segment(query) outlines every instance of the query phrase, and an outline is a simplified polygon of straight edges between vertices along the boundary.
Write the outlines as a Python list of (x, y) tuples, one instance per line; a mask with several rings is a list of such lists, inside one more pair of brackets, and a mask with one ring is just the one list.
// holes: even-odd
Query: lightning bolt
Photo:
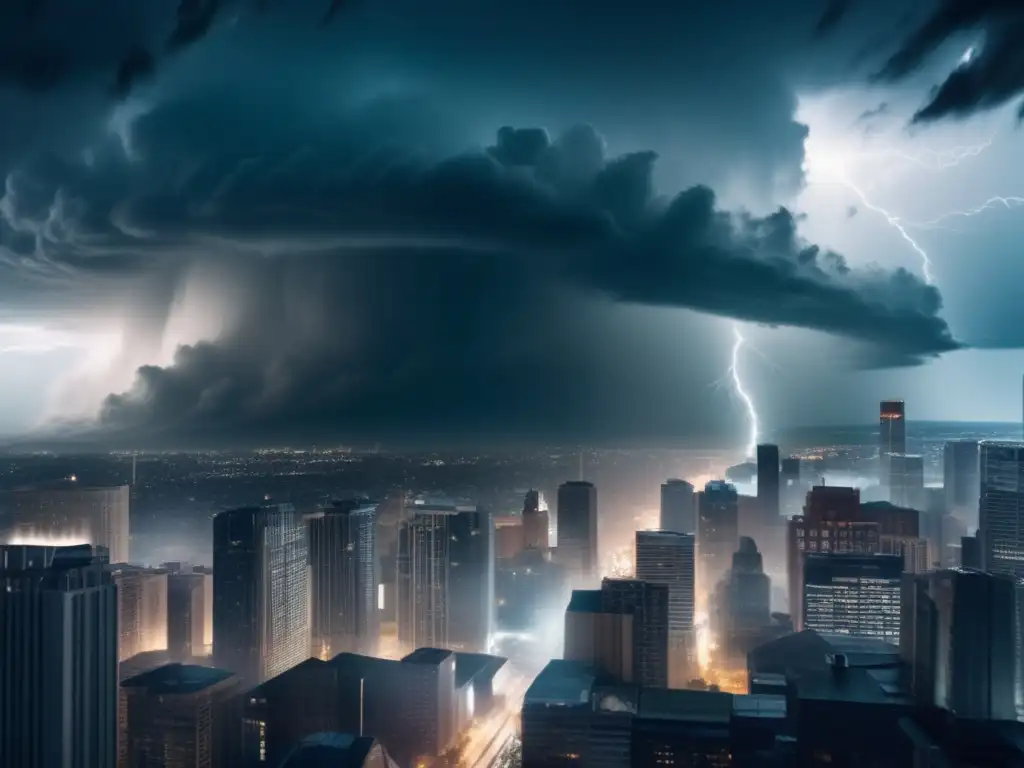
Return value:
[(940, 227), (944, 221), (956, 218), (969, 218), (1000, 207), (1009, 210), (1024, 206), (1024, 197), (1016, 196), (1005, 197), (993, 196), (980, 205), (967, 209), (950, 211), (930, 220), (921, 222), (907, 222), (908, 226), (924, 229), (932, 229)]
[(922, 260), (922, 273), (927, 285), (935, 284), (931, 269), (932, 263), (926, 251), (907, 231), (901, 220), (870, 200), (862, 189), (844, 176), (840, 176), (837, 181), (852, 191), (866, 208), (883, 217), (891, 227), (895, 229)]
[(759, 417), (753, 400), (747, 391), (742, 381), (739, 365), (741, 353), (746, 343), (745, 337), (743, 336), (738, 323), (733, 323), (733, 329), (734, 343), (732, 348), (731, 363), (728, 372), (731, 376), (733, 387), (746, 409), (749, 428), (749, 435), (747, 443), (745, 457), (752, 457), (756, 454), (756, 450), (759, 434)]

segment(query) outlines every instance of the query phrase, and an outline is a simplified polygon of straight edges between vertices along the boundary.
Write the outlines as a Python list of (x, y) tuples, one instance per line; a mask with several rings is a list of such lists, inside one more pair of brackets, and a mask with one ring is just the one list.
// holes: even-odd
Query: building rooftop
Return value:
[(896, 646), (876, 639), (819, 633), (813, 630), (804, 631), (788, 635), (758, 646), (747, 655), (748, 669), (757, 674), (772, 673), (794, 678), (803, 673), (829, 669), (830, 665), (827, 656), (845, 655), (849, 667), (899, 671), (899, 650)]
[(368, 755), (376, 743), (374, 737), (359, 737), (351, 734), (326, 732), (306, 736), (289, 754), (279, 768), (359, 768), (365, 765)]
[(811, 672), (801, 676), (796, 682), (797, 697), (802, 701), (840, 701), (870, 704), (913, 705), (913, 698), (905, 693), (896, 685), (880, 683), (869, 669), (852, 667), (843, 669), (829, 669)]
[(439, 666), (455, 653), (450, 650), (427, 647), (420, 647), (401, 659), (402, 663), (422, 664), (432, 666)]
[(189, 694), (197, 692), (217, 684), (233, 676), (233, 673), (218, 668), (172, 663), (129, 678), (120, 684), (125, 688), (146, 688), (151, 695)]
[(567, 609), (568, 612), (581, 613), (598, 613), (602, 612), (602, 595), (601, 590), (573, 590)]
[(639, 716), (646, 719), (675, 720), (683, 722), (729, 724), (733, 706), (733, 695), (725, 692), (650, 688), (644, 688), (640, 695)]
[(506, 664), (507, 658), (486, 654), (463, 652), (455, 652), (455, 671), (456, 685), (460, 687), (472, 681), (480, 681), (492, 678)]
[(535, 679), (528, 689), (524, 699), (524, 705), (571, 706), (589, 706), (591, 691), (598, 677), (597, 669), (584, 662), (559, 659), (552, 659)]

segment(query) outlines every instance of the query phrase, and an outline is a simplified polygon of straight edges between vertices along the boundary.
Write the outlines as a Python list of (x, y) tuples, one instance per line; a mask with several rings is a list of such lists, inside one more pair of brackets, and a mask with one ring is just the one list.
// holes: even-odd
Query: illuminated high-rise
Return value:
[(291, 505), (282, 504), (277, 506), (244, 508), (222, 512), (214, 517), (214, 662), (217, 667), (236, 673), (247, 686), (256, 685), (292, 667), (309, 657), (309, 576), (308, 553), (304, 527), (299, 516)]
[(697, 575), (698, 591), (706, 593), (713, 589), (729, 569), (733, 553), (736, 549), (739, 537), (739, 497), (734, 485), (722, 481), (712, 481), (707, 483), (703, 492), (698, 496), (697, 554), (698, 560)]
[(106, 568), (107, 554), (102, 548), (84, 545), (68, 547), (0, 546), (0, 764), (6, 768), (114, 768), (117, 762), (117, 591)]
[(804, 566), (803, 611), (803, 628), (827, 634), (837, 634), (878, 639), (898, 645), (900, 637), (901, 606), (901, 580), (903, 572), (903, 558), (896, 555), (832, 554), (806, 554)]
[(695, 577), (695, 534), (666, 531), (637, 531), (635, 537), (635, 578), (648, 583), (665, 585), (668, 590), (669, 675), (672, 684), (684, 685), (691, 678), (686, 676), (692, 671), (692, 653), (694, 647)]
[(375, 540), (377, 505), (366, 500), (345, 500), (324, 508), (308, 519), (310, 566), (311, 630), (314, 655), (325, 660), (342, 652), (372, 653), (376, 650), (379, 632), (378, 609), (378, 583)]
[(85, 487), (73, 479), (68, 481), (41, 488), (11, 491), (0, 494), (0, 520), (6, 520), (3, 540), (13, 544), (42, 545), (53, 546), (87, 544), (104, 547), (109, 553), (111, 563), (124, 563), (129, 561), (129, 520), (130, 492), (129, 486), (103, 487)]
[(879, 476), (881, 485), (886, 488), (890, 487), (888, 455), (893, 454), (903, 454), (907, 453), (906, 434), (905, 405), (903, 400), (883, 400), (880, 404), (879, 429)]
[(569, 481), (559, 486), (557, 500), (558, 538), (557, 543), (557, 559), (566, 567), (570, 581), (593, 582), (599, 577), (597, 491), (593, 483), (582, 481)]
[(660, 508), (660, 530), (691, 534), (696, 533), (696, 509), (694, 488), (692, 484), (680, 479), (670, 479), (661, 485)]
[(548, 508), (542, 493), (536, 490), (529, 490), (525, 496), (522, 514), (523, 544), (525, 548), (546, 551), (550, 545), (550, 525)]
[(979, 538), (981, 543), (984, 570), (991, 573), (1006, 574), (1019, 579), (1024, 577), (1024, 443), (985, 441), (980, 444)]
[(167, 571), (124, 564), (116, 564), (109, 567), (113, 580), (117, 587), (119, 626), (119, 661), (124, 661), (140, 653), (168, 649), (169, 583)]

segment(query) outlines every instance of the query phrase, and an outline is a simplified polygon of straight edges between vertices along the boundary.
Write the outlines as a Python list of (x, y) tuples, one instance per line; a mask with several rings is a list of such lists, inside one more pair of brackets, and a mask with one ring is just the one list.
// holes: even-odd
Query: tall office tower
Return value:
[(734, 486), (723, 481), (712, 481), (707, 483), (704, 490), (698, 497), (697, 554), (698, 559), (697, 576), (697, 594), (709, 594), (729, 569), (732, 555), (738, 545), (739, 503), (738, 494)]
[(325, 660), (343, 652), (372, 653), (376, 651), (379, 632), (377, 599), (378, 585), (375, 540), (377, 505), (365, 500), (347, 500), (334, 503), (307, 519), (310, 566), (311, 631), (313, 655)]
[(987, 720), (1016, 720), (1014, 683), (1016, 586), (1013, 578), (960, 569), (950, 569), (904, 578), (900, 642), (901, 656), (909, 671), (911, 690), (920, 705), (944, 708), (963, 718)]
[(980, 492), (979, 469), (980, 454), (978, 440), (957, 440), (945, 443), (944, 450), (943, 480), (946, 512), (959, 518), (970, 528), (976, 528), (978, 523), (978, 504)]
[(167, 575), (167, 648), (169, 658), (176, 661), (184, 661), (193, 657), (206, 655), (205, 618), (207, 607), (206, 580), (213, 578), (201, 573), (177, 571)]
[(985, 441), (980, 444), (980, 470), (979, 537), (981, 541), (984, 570), (991, 573), (1009, 574), (1019, 579), (1024, 577), (1024, 443)]
[(121, 740), (119, 768), (215, 768), (238, 765), (239, 743), (241, 681), (232, 673), (215, 668), (172, 663), (122, 681), (120, 692), (124, 733)]
[(692, 484), (680, 479), (670, 479), (661, 485), (660, 518), (660, 530), (692, 534), (696, 533), (696, 509), (694, 488)]
[(130, 486), (106, 487), (84, 487), (73, 480), (43, 488), (13, 491), (0, 494), (0, 520), (6, 520), (3, 539), (12, 544), (61, 546), (79, 544), (90, 544), (106, 548), (110, 554), (110, 563), (124, 563), (129, 561), (129, 520)]
[(923, 456), (918, 455), (893, 453), (888, 456), (889, 474), (889, 499), (895, 506), (919, 510), (925, 509), (924, 464)]
[(125, 564), (115, 564), (108, 567), (117, 590), (119, 625), (119, 644), (118, 655), (119, 661), (124, 661), (140, 653), (168, 649), (168, 573), (161, 569), (153, 569)]
[[(196, 566), (180, 562), (161, 563), (160, 568), (167, 571), (171, 576), (188, 574), (198, 583), (201, 577), (203, 594), (202, 601), (202, 610), (197, 618), (188, 618), (189, 633), (193, 624), (198, 623), (201, 628), (202, 636), (201, 644), (192, 643), (192, 656), (212, 655), (213, 639), (213, 569), (207, 566)], [(170, 626), (177, 620), (183, 620), (185, 607), (180, 599), (173, 610), (170, 605), (170, 594), (171, 586), (169, 581), (169, 648), (180, 647), (184, 637), (184, 630), (177, 630)], [(171, 635), (176, 632), (175, 639), (172, 645)]]
[(520, 515), (507, 515), (497, 516), (493, 518), (495, 533), (495, 556), (497, 561), (514, 559), (524, 551), (525, 543), (524, 518)]
[(983, 561), (979, 538), (976, 536), (965, 536), (961, 537), (961, 556), (959, 564), (962, 568), (972, 570), (982, 570), (982, 565)]
[(691, 533), (680, 533), (669, 531), (637, 531), (635, 538), (635, 575), (637, 579), (648, 583), (665, 585), (668, 589), (669, 669), (669, 680), (672, 687), (682, 686), (692, 678), (695, 646), (694, 627), (695, 595), (695, 536)]
[(802, 627), (804, 558), (808, 553), (835, 552), (876, 553), (879, 546), (879, 523), (861, 521), (860, 493), (854, 488), (821, 485), (813, 487), (807, 494), (804, 514), (793, 517), (788, 521), (787, 544), (787, 574), (790, 611), (794, 626), (799, 631)]
[(880, 485), (885, 489), (890, 488), (888, 455), (893, 454), (906, 454), (906, 434), (905, 405), (902, 400), (889, 400), (880, 402), (879, 433), (879, 475)]
[(756, 452), (757, 458), (757, 494), (762, 520), (769, 526), (776, 526), (780, 521), (780, 457), (778, 445), (762, 444), (757, 446)]
[(523, 543), (525, 548), (543, 550), (549, 549), (549, 537), (550, 523), (547, 505), (542, 494), (536, 490), (529, 490), (525, 496), (522, 513)]
[(605, 578), (600, 590), (574, 590), (566, 614), (564, 658), (597, 664), (609, 674), (621, 681), (646, 686), (664, 688), (668, 686), (669, 613), (669, 587), (663, 584), (654, 584), (634, 579), (613, 579)]
[(303, 523), (292, 506), (286, 504), (259, 508), (243, 508), (218, 513), (214, 519), (214, 640), (213, 655), (216, 666), (238, 674), (244, 686), (255, 685), (301, 662), (309, 656), (309, 576), (308, 551)]
[(489, 513), (472, 505), (418, 499), (408, 510), (408, 518), (401, 528), (397, 564), (397, 619), (399, 640), (405, 648), (434, 647), (485, 652), (493, 629), (494, 599), (494, 533)]
[(68, 547), (0, 546), (0, 727), (0, 766), (23, 768), (114, 768), (117, 760), (117, 591), (105, 566), (108, 556), (103, 548), (81, 545)]
[(833, 554), (808, 554), (804, 561), (803, 628), (825, 633), (874, 638), (898, 645), (900, 640), (902, 557), (891, 555)]
[(557, 501), (558, 532), (557, 557), (566, 567), (571, 582), (591, 583), (599, 577), (597, 490), (593, 484), (585, 481), (569, 481), (559, 486)]

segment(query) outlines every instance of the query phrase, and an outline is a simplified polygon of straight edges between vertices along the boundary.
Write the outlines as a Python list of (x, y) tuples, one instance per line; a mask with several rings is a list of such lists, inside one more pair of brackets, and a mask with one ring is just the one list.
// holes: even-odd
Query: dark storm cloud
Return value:
[(952, 39), (972, 34), (984, 37), (970, 60), (957, 66), (933, 92), (926, 104), (915, 113), (912, 122), (923, 123), (948, 118), (961, 118), (1006, 104), (1024, 94), (1024, 5), (1019, 0), (941, 0), (938, 7), (904, 42), (879, 73), (879, 78), (890, 81), (898, 81), (919, 70)]
[(852, 0), (827, 0), (826, 5), (815, 27), (815, 36), (820, 38), (826, 36), (836, 28), (841, 22), (852, 4)]

